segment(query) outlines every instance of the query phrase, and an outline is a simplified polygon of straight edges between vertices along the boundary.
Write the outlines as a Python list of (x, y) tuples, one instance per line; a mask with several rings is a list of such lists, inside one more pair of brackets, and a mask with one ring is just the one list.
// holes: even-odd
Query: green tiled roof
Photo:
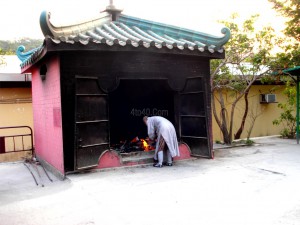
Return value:
[[(113, 15), (109, 11), (100, 13), (99, 17), (88, 21), (68, 26), (55, 27), (50, 21), (50, 12), (43, 11), (40, 17), (40, 23), (41, 29), (46, 39), (50, 39), (54, 43), (58, 45), (62, 43), (70, 44), (70, 48), (72, 48), (72, 44), (77, 43), (84, 45), (89, 45), (89, 43), (95, 43), (101, 45), (116, 46), (129, 46), (133, 48), (142, 47), (146, 49), (150, 48), (161, 49), (176, 49), (182, 51), (186, 51), (186, 55), (192, 52), (195, 54), (201, 54), (206, 51), (210, 53), (223, 53), (223, 45), (230, 39), (230, 32), (228, 28), (223, 28), (221, 31), (223, 35), (219, 37), (183, 28), (155, 22), (120, 14), (113, 21)], [(39, 48), (25, 53), (22, 47), (18, 47), (17, 54), (22, 62), (21, 67), (34, 63), (43, 50), (43, 45)]]
[(296, 67), (286, 69), (282, 71), (284, 74), (289, 74), (295, 76), (300, 76), (300, 66), (296, 66)]

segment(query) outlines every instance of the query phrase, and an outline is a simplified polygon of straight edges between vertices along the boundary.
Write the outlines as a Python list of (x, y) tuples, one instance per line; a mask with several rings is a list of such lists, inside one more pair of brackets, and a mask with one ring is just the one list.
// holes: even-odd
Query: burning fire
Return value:
[(130, 141), (132, 142), (130, 143), (139, 143), (137, 142), (141, 143), (141, 146), (139, 146), (145, 150), (143, 151), (148, 151), (156, 149), (154, 147), (148, 144), (147, 140), (143, 139), (138, 139), (140, 138), (136, 137)]
[(153, 150), (154, 148), (150, 145), (148, 144), (146, 140), (142, 139), (140, 139), (140, 140), (142, 144), (142, 146), (145, 152), (146, 151)]

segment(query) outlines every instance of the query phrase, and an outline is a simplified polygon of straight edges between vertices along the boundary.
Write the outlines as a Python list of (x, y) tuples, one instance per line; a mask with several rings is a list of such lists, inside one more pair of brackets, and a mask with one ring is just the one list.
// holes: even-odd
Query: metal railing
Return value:
[(9, 127), (0, 127), (0, 154), (12, 153), (25, 151), (29, 151), (33, 154), (34, 149), (33, 140), (33, 135), (32, 128), (28, 126), (13, 126)]

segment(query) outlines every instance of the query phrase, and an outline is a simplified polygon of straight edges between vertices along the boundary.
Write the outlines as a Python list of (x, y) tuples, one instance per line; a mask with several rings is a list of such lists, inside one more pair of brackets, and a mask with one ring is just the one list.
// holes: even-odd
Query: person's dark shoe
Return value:
[(153, 167), (158, 167), (159, 168), (163, 167), (163, 165), (158, 163), (154, 164), (153, 163)]
[(166, 163), (166, 166), (173, 166), (173, 164), (171, 163)]

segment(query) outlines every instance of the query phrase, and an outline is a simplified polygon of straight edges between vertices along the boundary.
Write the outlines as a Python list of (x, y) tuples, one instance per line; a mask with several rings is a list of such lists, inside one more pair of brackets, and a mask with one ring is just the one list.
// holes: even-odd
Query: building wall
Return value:
[(43, 62), (47, 67), (46, 79), (42, 81), (40, 74), (40, 68), (34, 68), (32, 72), (32, 89), (33, 97), (32, 95), (33, 108), (35, 147), (35, 151), (37, 156), (45, 161), (62, 173), (64, 173), (63, 152), (62, 127), (61, 120), (60, 80), (59, 60), (56, 56), (52, 58), (49, 58), (47, 62)]
[[(37, 139), (35, 148), (38, 155), (45, 157), (53, 166), (63, 173), (62, 144), (62, 135), (61, 128), (57, 119), (60, 113), (60, 100), (59, 80), (58, 62), (56, 58), (54, 65), (48, 67), (48, 75), (52, 69), (54, 75), (47, 77), (46, 82), (42, 84), (38, 69), (34, 70), (34, 75), (35, 89), (40, 91), (33, 96), (35, 104), (35, 126), (33, 126), (33, 107), (31, 102), (20, 103), (12, 99), (31, 99), (31, 88), (0, 88), (0, 95), (2, 102), (0, 101), (0, 127), (13, 126), (28, 126), (37, 131), (34, 132), (35, 139)], [(276, 94), (277, 102), (282, 102), (286, 101), (286, 97), (282, 93), (284, 86), (276, 85), (255, 85), (250, 89), (249, 100), (249, 114), (258, 115), (252, 132), (250, 137), (256, 137), (274, 135), (278, 135), (282, 129), (282, 126), (276, 126), (272, 124), (273, 120), (279, 117), (281, 111), (277, 106), (278, 103), (260, 104), (259, 100), (259, 93), (270, 93), (270, 89)], [(21, 160), (29, 154), (25, 153), (18, 153), (0, 154), (0, 162), (4, 162)], [(236, 132), (239, 126), (243, 114), (243, 110), (245, 106), (243, 99), (237, 104), (236, 110), (234, 132)], [(222, 141), (222, 134), (213, 117), (213, 141)], [(250, 124), (248, 118), (243, 132), (241, 138), (246, 138)], [(224, 95), (227, 100), (227, 108), (229, 113), (231, 105), (232, 99), (228, 93)], [(9, 131), (1, 131), (0, 135), (17, 134), (11, 130)], [(8, 150), (12, 148), (7, 142), (6, 147)], [(7, 98), (12, 100), (7, 104)], [(46, 140), (45, 144), (40, 140)], [(27, 129), (20, 132), (27, 132)], [(43, 90), (43, 87), (49, 91)]]
[[(98, 83), (101, 89), (111, 95), (113, 91), (117, 89), (121, 80), (154, 80), (166, 79), (171, 90), (179, 95), (179, 91), (183, 92), (181, 96), (174, 96), (175, 100), (172, 104), (177, 105), (172, 116), (174, 125), (176, 130), (184, 138), (182, 138), (190, 147), (193, 154), (211, 157), (212, 148), (211, 131), (206, 125), (211, 122), (210, 107), (205, 106), (201, 108), (202, 104), (210, 106), (209, 83), (209, 60), (205, 58), (182, 55), (162, 54), (143, 52), (128, 52), (124, 51), (112, 52), (98, 52), (94, 51), (86, 52), (77, 53), (65, 52), (61, 54), (61, 68), (63, 116), (64, 138), (65, 150), (65, 168), (70, 168), (75, 167), (80, 164), (77, 161), (73, 166), (75, 160), (84, 159), (87, 163), (89, 156), (93, 161), (100, 156), (97, 154), (92, 155), (85, 151), (86, 156), (80, 158), (77, 150), (76, 155), (72, 157), (72, 153), (77, 147), (76, 143), (82, 142), (80, 135), (81, 130), (74, 127), (75, 121), (76, 120), (74, 110), (76, 106), (74, 95), (75, 95), (75, 87), (79, 88), (80, 85), (76, 86), (75, 76), (88, 77), (97, 77)], [(133, 118), (129, 111), (133, 109), (153, 108), (153, 106), (143, 99), (136, 101), (131, 105), (126, 103), (126, 101), (130, 101), (130, 96), (143, 96), (138, 93), (143, 91), (133, 87), (132, 89), (128, 90), (129, 96), (120, 103), (127, 106), (118, 110), (124, 121), (134, 121), (136, 127), (140, 126), (144, 128), (140, 122), (145, 114), (141, 113)], [(145, 90), (146, 96), (152, 96), (149, 90), (156, 90), (149, 85)], [(115, 139), (112, 130), (106, 131), (107, 135), (111, 135), (111, 140)], [(198, 98), (198, 102), (192, 104), (193, 96), (202, 96)], [(199, 87), (198, 82), (204, 86), (201, 90), (196, 89)], [(184, 119), (180, 120), (180, 114), (183, 114)], [(181, 129), (183, 123), (186, 129)], [(189, 81), (185, 87), (185, 80)], [(185, 100), (184, 105), (180, 98)], [(130, 110), (126, 108), (130, 105)], [(76, 129), (76, 135), (73, 134)], [(92, 129), (84, 128), (88, 130)]]
[[(0, 88), (0, 127), (25, 126), (29, 126), (32, 130), (33, 128), (32, 103), (31, 102), (31, 88)], [(30, 152), (26, 151), (26, 152), (11, 153), (14, 149), (22, 149), (21, 142), (22, 141), (16, 140), (15, 147), (11, 138), (5, 140), (5, 152), (10, 152), (10, 153), (0, 154), (0, 162), (6, 162), (22, 160), (24, 156), (25, 157), (29, 156)], [(0, 129), (0, 136), (15, 135), (29, 133), (30, 130), (27, 128), (17, 128), (15, 129)], [(27, 137), (24, 141), (24, 147), (27, 149), (31, 147), (31, 143)]]
[[(241, 138), (246, 138), (250, 125), (249, 120), (249, 116), (254, 115), (256, 119), (251, 135), (251, 137), (259, 137), (264, 136), (279, 135), (283, 127), (281, 126), (276, 126), (272, 124), (273, 120), (278, 118), (281, 112), (281, 110), (277, 107), (278, 103), (286, 101), (286, 97), (282, 93), (285, 87), (284, 85), (255, 85), (251, 87), (250, 92), (248, 96), (249, 102), (249, 109), (248, 116), (243, 133), (242, 132)], [(234, 122), (233, 133), (236, 133), (240, 125), (244, 111), (245, 105), (243, 97), (237, 104), (234, 118)], [(274, 95), (276, 93), (277, 103), (260, 104), (259, 94), (264, 94), (271, 93), (271, 90)], [(222, 134), (213, 115), (213, 141), (223, 141)], [(233, 100), (232, 96), (228, 93), (224, 93), (223, 96), (225, 97), (228, 116), (230, 116), (231, 104)], [(216, 112), (220, 112), (220, 108), (218, 107)]]

